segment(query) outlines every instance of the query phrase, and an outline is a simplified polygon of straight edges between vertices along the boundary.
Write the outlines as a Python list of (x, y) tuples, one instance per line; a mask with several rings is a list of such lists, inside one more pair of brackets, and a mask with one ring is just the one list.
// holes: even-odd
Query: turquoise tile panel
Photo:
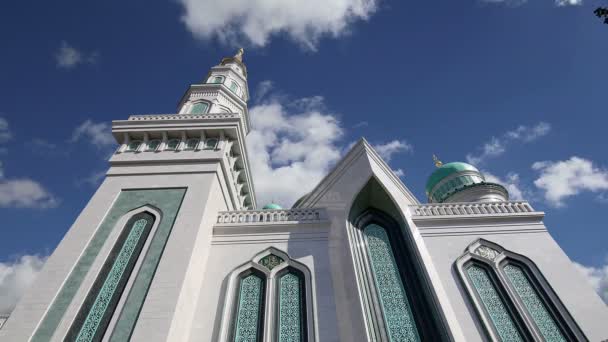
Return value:
[[(136, 280), (137, 288), (134, 286), (129, 296), (129, 300), (134, 299), (128, 304), (141, 306), (150, 281), (156, 267), (153, 260), (159, 258), (180, 206), (186, 191), (185, 187), (175, 189), (150, 189), (128, 190), (122, 191), (97, 230), (94, 236), (66, 280), (33, 336), (31, 342), (45, 342), (50, 340), (71, 303), (93, 263), (119, 219), (124, 216), (127, 212), (145, 205), (151, 205), (160, 209), (163, 214), (157, 232), (154, 237), (153, 244), (150, 249), (155, 252), (147, 254), (142, 268)], [(133, 316), (135, 311), (140, 312), (129, 307), (130, 316), (126, 313), (125, 319), (129, 318), (133, 323), (137, 320)], [(139, 281), (141, 273), (148, 273), (148, 277), (141, 277), (145, 279), (149, 278), (147, 287), (145, 281)], [(153, 247), (160, 247), (161, 251), (154, 251)], [(127, 312), (127, 306), (123, 312)]]

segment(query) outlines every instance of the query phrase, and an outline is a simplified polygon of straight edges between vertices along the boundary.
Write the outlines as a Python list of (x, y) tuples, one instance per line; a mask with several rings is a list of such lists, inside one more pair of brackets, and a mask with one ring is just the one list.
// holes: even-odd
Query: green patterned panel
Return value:
[(371, 224), (364, 229), (364, 235), (366, 236), (368, 252), (369, 255), (376, 287), (379, 295), (386, 327), (390, 341), (420, 341), (420, 339), (415, 323), (409, 302), (401, 279), (388, 236), (384, 228), (375, 224)]
[(538, 293), (532, 285), (521, 267), (511, 264), (503, 267), (507, 276), (527, 310), (547, 342), (557, 342), (566, 341), (559, 328), (557, 323), (554, 319), (541, 299)]
[(284, 260), (280, 257), (273, 254), (270, 254), (260, 259), (259, 264), (265, 267), (270, 270), (284, 262)]
[(506, 307), (506, 306), (496, 289), (487, 271), (481, 267), (473, 265), (467, 268), (467, 272), (472, 282), (474, 287), (482, 302), (492, 322), (502, 341), (524, 341), (518, 330), (514, 321)]
[[(142, 238), (145, 240), (149, 232), (152, 222), (148, 226), (148, 230), (145, 230), (148, 220), (144, 219), (139, 219), (134, 223), (122, 245), (120, 251), (114, 261), (112, 266), (96, 296), (95, 300), (90, 308), (86, 317), (75, 340), (79, 342), (86, 342), (100, 339), (105, 331), (108, 321), (106, 317), (114, 311), (116, 298), (122, 291), (125, 285), (125, 280), (131, 273), (134, 262), (137, 258), (141, 248), (137, 248)], [(65, 340), (73, 341), (72, 336)], [(117, 242), (119, 245), (122, 241)]]
[(287, 273), (280, 278), (279, 283), (279, 342), (299, 342), (303, 341), (302, 331), (305, 327), (302, 326), (303, 318), (303, 297), (301, 279), (296, 275), (292, 273)]
[(261, 278), (254, 274), (252, 274), (240, 280), (239, 299), (234, 342), (254, 342), (259, 340), (262, 332), (258, 330), (261, 328), (261, 319), (263, 304), (263, 282)]
[(33, 336), (30, 342), (44, 342), (49, 341), (55, 332), (65, 313), (72, 303), (74, 297), (108, 237), (120, 219), (128, 212), (145, 205), (150, 205), (156, 207), (162, 212), (162, 216), (134, 283), (129, 293), (112, 337), (118, 336), (117, 341), (124, 341), (128, 340), (137, 319), (146, 294), (152, 279), (186, 191), (183, 187), (172, 189), (151, 189), (125, 190), (121, 192), (97, 229), (56, 296)]

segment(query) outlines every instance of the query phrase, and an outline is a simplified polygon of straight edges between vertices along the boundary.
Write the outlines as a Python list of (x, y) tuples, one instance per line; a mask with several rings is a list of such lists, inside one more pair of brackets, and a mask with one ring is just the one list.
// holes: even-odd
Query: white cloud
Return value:
[(109, 123), (103, 122), (96, 123), (89, 119), (88, 119), (84, 122), (74, 130), (71, 140), (72, 142), (76, 142), (82, 139), (88, 140), (92, 144), (100, 148), (111, 146), (117, 143), (111, 133), (111, 127)]
[(373, 145), (373, 147), (383, 159), (387, 162), (391, 160), (394, 154), (404, 152), (413, 152), (413, 146), (407, 142), (403, 140), (394, 140), (387, 143)]
[(575, 267), (585, 276), (587, 280), (593, 287), (606, 304), (608, 304), (608, 264), (598, 267), (588, 267), (575, 262), (573, 262)]
[(540, 122), (533, 126), (529, 126), (519, 125), (516, 129), (505, 132), (501, 137), (493, 137), (487, 142), (480, 147), (481, 152), (477, 154), (469, 153), (466, 157), (467, 161), (471, 164), (479, 166), (483, 164), (487, 159), (499, 156), (505, 153), (509, 144), (516, 142), (528, 143), (546, 135), (550, 132), (551, 128), (550, 124), (544, 122)]
[(59, 48), (55, 54), (55, 58), (57, 67), (66, 69), (70, 69), (75, 67), (80, 64), (93, 64), (97, 62), (99, 55), (97, 52), (87, 53), (81, 51), (74, 47), (70, 45), (65, 41), (62, 41)]
[(348, 33), (353, 22), (360, 20), (366, 20), (377, 10), (378, 0), (335, 0), (331, 1), (319, 0), (293, 1), (271, 0), (179, 0), (185, 9), (181, 19), (195, 37), (203, 39), (217, 38), (224, 43), (234, 44), (245, 43), (258, 47), (262, 47), (268, 44), (272, 36), (284, 34), (307, 49), (315, 50), (320, 38), (327, 36), (335, 38)]
[(0, 262), (0, 314), (10, 314), (14, 308), (18, 300), (34, 281), (37, 275), (42, 268), (46, 258), (35, 255), (24, 255), (14, 262), (10, 263), (4, 263)]
[(325, 111), (322, 97), (312, 97), (289, 102), (277, 98), (273, 98), (251, 108), (250, 113), (253, 128), (247, 138), (249, 157), (259, 204), (264, 204), (272, 201), (287, 206), (312, 189), (325, 175), (329, 169), (340, 157), (341, 149), (338, 143), (343, 134), (343, 130), (335, 115)]
[(555, 4), (559, 7), (570, 6), (575, 6), (582, 5), (582, 0), (555, 0)]
[(12, 138), (12, 134), (9, 129), (8, 121), (0, 116), (0, 143), (2, 143), (6, 142)]
[(405, 176), (405, 173), (403, 169), (399, 168), (400, 169), (395, 169), (393, 170), (394, 174), (398, 177), (402, 177)]
[(506, 188), (509, 193), (510, 200), (525, 200), (529, 191), (523, 189), (520, 183), (520, 179), (518, 174), (511, 172), (507, 174), (505, 178), (501, 178), (492, 174), (487, 171), (483, 171), (482, 173), (488, 182), (496, 183), (502, 185)]
[(540, 172), (539, 178), (534, 181), (535, 186), (544, 191), (544, 197), (550, 204), (558, 207), (564, 205), (563, 200), (568, 197), (576, 195), (583, 191), (599, 192), (608, 190), (608, 170), (601, 169), (594, 166), (592, 161), (574, 156), (567, 160), (554, 162), (550, 161), (535, 162), (531, 168)]
[(59, 201), (39, 183), (29, 179), (0, 179), (0, 207), (34, 208), (49, 208), (56, 207), (59, 203)]

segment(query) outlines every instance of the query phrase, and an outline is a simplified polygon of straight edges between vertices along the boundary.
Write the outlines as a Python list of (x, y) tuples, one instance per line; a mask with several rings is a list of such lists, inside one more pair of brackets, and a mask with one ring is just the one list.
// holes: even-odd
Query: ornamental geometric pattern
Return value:
[(253, 274), (241, 279), (237, 317), (235, 335), (235, 342), (253, 342), (258, 341), (258, 329), (261, 316), (263, 283), (261, 278)]
[(279, 285), (279, 342), (302, 342), (301, 328), (302, 316), (302, 304), (301, 300), (302, 296), (300, 289), (300, 278), (296, 275), (292, 273), (287, 273), (280, 278)]
[(387, 234), (384, 228), (375, 224), (369, 224), (363, 231), (366, 237), (368, 252), (370, 259), (376, 286), (380, 300), (386, 327), (390, 341), (400, 342), (405, 341), (420, 341), (420, 339), (398, 269)]
[(547, 309), (541, 298), (528, 279), (526, 275), (520, 267), (512, 264), (509, 264), (503, 268), (506, 274), (536, 325), (545, 339), (545, 341), (554, 342), (566, 341), (566, 339), (562, 334), (557, 324)]
[(273, 254), (270, 254), (260, 259), (259, 264), (265, 267), (269, 270), (271, 270), (285, 261), (280, 257)]
[(101, 288), (98, 293), (94, 303), (91, 308), (84, 322), (76, 339), (79, 342), (92, 341), (95, 336), (103, 317), (114, 294), (131, 258), (147, 223), (147, 219), (140, 219), (135, 222), (116, 259)]
[(489, 247), (485, 246), (481, 246), (477, 248), (476, 248), (474, 252), (476, 254), (482, 257), (493, 261), (500, 253), (497, 251)]
[(473, 284), (475, 289), (482, 301), (486, 310), (490, 317), (492, 322), (502, 341), (524, 341), (517, 328), (502, 299), (496, 290), (486, 270), (480, 267), (474, 265), (467, 268), (467, 272)]

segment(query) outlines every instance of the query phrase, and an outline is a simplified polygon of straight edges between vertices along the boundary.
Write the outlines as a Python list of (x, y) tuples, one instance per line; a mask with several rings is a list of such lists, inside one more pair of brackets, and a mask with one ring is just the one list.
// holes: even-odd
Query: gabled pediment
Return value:
[(298, 201), (294, 207), (301, 208), (342, 206), (350, 207), (356, 196), (365, 186), (371, 178), (375, 178), (380, 185), (396, 200), (404, 200), (408, 205), (420, 203), (410, 190), (405, 186), (388, 165), (365, 139), (361, 138), (311, 192)]

